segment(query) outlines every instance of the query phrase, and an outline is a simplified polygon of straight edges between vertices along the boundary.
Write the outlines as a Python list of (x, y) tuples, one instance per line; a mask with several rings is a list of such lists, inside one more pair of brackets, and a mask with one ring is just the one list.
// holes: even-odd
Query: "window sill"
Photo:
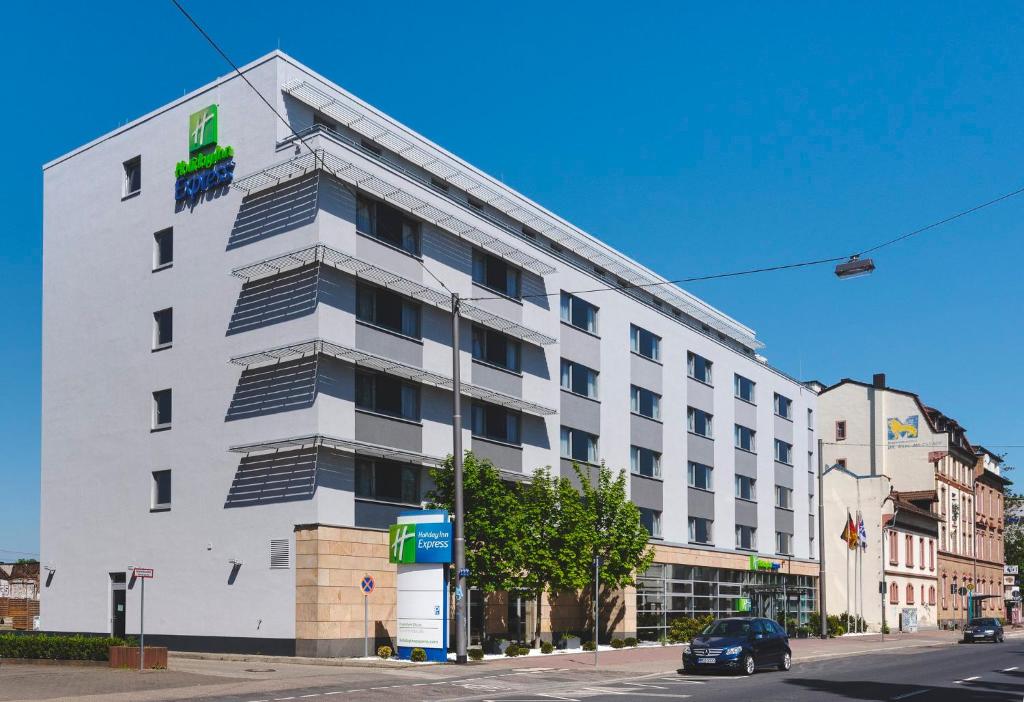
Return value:
[(699, 487), (688, 483), (687, 488), (696, 490), (710, 494), (714, 494), (714, 490), (712, 489)]
[(743, 448), (739, 446), (735, 446), (734, 448), (739, 451), (753, 455), (757, 456), (757, 454), (756, 450), (754, 450)]
[(141, 189), (140, 189), (133, 192), (123, 195), (121, 199), (122, 202), (132, 199), (141, 195)]
[(744, 547), (737, 545), (734, 550), (754, 553), (758, 552), (756, 546), (748, 547)]
[(355, 412), (358, 414), (364, 414), (370, 416), (378, 417), (395, 421), (423, 428), (421, 420), (414, 420), (395, 415), (365, 409), (356, 407)]
[(173, 261), (155, 266), (152, 270), (153, 273), (169, 269), (173, 267)]
[(169, 342), (167, 343), (158, 345), (153, 347), (151, 350), (154, 353), (168, 349), (173, 348), (173, 342)]
[[(774, 412), (774, 416), (778, 418), (782, 419), (791, 423), (793, 423), (793, 419), (789, 416), (785, 416)], [(808, 429), (809, 429), (813, 431), (809, 426)]]
[(752, 504), (757, 504), (757, 500), (755, 499), (744, 498), (737, 495), (735, 499), (741, 501)]
[(517, 371), (477, 358), (472, 358), (472, 363), (496, 370), (520, 378), (524, 377), (522, 371)]
[(664, 480), (663, 477), (659, 476), (648, 475), (644, 475), (638, 472), (633, 472), (631, 469), (630, 474), (631, 476), (644, 479), (658, 482), (663, 484)]
[(712, 441), (714, 440), (712, 436), (702, 434), (689, 430), (686, 432), (691, 435)]
[(707, 387), (712, 388), (715, 386), (712, 383), (699, 379), (692, 375), (687, 374), (687, 378)]
[(484, 284), (474, 280), (472, 282), (472, 286), (488, 292), (503, 299), (507, 300), (521, 306), (523, 303), (521, 298), (511, 296), (506, 292), (492, 288)]
[(503, 440), (479, 435), (471, 434), (473, 440), (477, 440), (519, 450), (522, 450), (522, 443), (516, 444)]
[(775, 457), (774, 462), (788, 467), (794, 467), (794, 464), (790, 462), (785, 461)]
[(359, 235), (371, 240), (388, 248), (422, 262), (423, 259), (421, 254), (417, 253), (413, 253), (399, 246), (393, 244), (372, 234), (361, 231), (357, 229), (356, 232)]
[(150, 513), (155, 513), (168, 512), (172, 510), (170, 504), (165, 506), (161, 505), (159, 506), (155, 506), (150, 508)]
[(422, 503), (420, 502), (415, 502), (393, 501), (364, 496), (355, 496), (354, 499), (357, 502), (361, 502), (386, 505), (407, 508), (420, 508)]
[(663, 366), (663, 363), (659, 360), (645, 355), (635, 350), (631, 350), (631, 355), (633, 355), (655, 364), (659, 366)]
[(560, 388), (561, 392), (586, 400), (600, 404), (600, 399), (581, 394), (565, 388)]
[(423, 342), (421, 338), (413, 337), (397, 331), (363, 320), (356, 318), (356, 325), (364, 326), (402, 339), (404, 339), (423, 346)]
[(586, 467), (592, 467), (596, 468), (600, 467), (600, 463), (586, 460), (573, 458), (568, 456), (560, 456), (560, 460), (568, 461), (568, 462)]
[(585, 329), (563, 319), (561, 319), (560, 322), (561, 324), (569, 327), (594, 338), (600, 340), (601, 337), (598, 334)]
[(632, 411), (629, 413), (633, 416), (636, 416), (659, 424), (663, 424), (663, 421), (660, 419), (641, 414), (642, 413)]
[(704, 542), (689, 540), (687, 544), (693, 545), (709, 547), (713, 547), (715, 543), (711, 542)]
[(164, 424), (158, 425), (151, 427), (151, 433), (161, 432), (170, 430), (172, 428), (172, 424), (168, 423), (169, 424)]
[(775, 509), (790, 512), (794, 512), (794, 509), (791, 507), (785, 507), (777, 505), (776, 504)]
[(754, 407), (758, 406), (757, 405), (755, 401), (745, 399), (736, 395), (734, 395), (734, 399)]

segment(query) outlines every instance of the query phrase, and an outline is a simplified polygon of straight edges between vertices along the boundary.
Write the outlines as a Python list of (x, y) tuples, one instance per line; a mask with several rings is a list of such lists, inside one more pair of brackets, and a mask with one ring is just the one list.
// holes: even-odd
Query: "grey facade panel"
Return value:
[(561, 423), (566, 426), (582, 430), (595, 435), (600, 435), (600, 419), (601, 403), (563, 390), (560, 394)]
[(522, 390), (523, 380), (521, 376), (474, 360), (471, 367), (471, 379), (472, 383), (489, 389), (498, 391), (514, 397), (522, 397)]
[(775, 530), (791, 534), (794, 534), (794, 511), (776, 508), (775, 511)]
[(354, 505), (354, 518), (355, 526), (376, 529), (387, 529), (390, 525), (395, 523), (397, 517), (401, 512), (415, 509), (415, 507), (368, 501), (356, 499)]
[(664, 502), (663, 495), (663, 484), (660, 480), (631, 475), (630, 486), (630, 500), (639, 507), (662, 511)]
[(409, 422), (380, 415), (360, 411), (356, 411), (354, 425), (354, 438), (359, 441), (418, 452), (422, 452), (422, 426)]
[(474, 300), (473, 304), (509, 320), (516, 322), (522, 322), (523, 316), (523, 303), (502, 296), (498, 291), (472, 283), (471, 297), (480, 299)]
[(794, 423), (777, 415), (773, 415), (774, 427), (774, 437), (792, 445), (794, 442)]
[(416, 341), (400, 335), (391, 333), (376, 327), (357, 322), (355, 326), (355, 345), (357, 349), (382, 356), (386, 358), (415, 366), (419, 368), (423, 367), (423, 344)]
[(714, 441), (710, 439), (694, 434), (688, 432), (687, 437), (687, 456), (689, 461), (697, 462), (714, 467)]
[(738, 449), (734, 449), (734, 469), (736, 474), (754, 478), (756, 479), (758, 474), (757, 467), (757, 455), (749, 452)]
[(734, 411), (735, 423), (757, 430), (757, 406), (740, 399), (734, 398)]
[(710, 519), (714, 519), (714, 493), (691, 487), (688, 490), (688, 515), (691, 517), (698, 517)]
[(355, 239), (355, 256), (361, 260), (375, 265), (386, 270), (417, 282), (423, 282), (423, 270), (418, 258), (394, 248), (370, 236), (358, 235)]
[[(559, 346), (562, 357), (575, 362), (580, 363), (594, 370), (600, 370), (601, 348), (601, 339), (563, 322), (560, 326), (560, 342)], [(599, 378), (599, 392), (601, 387)]]
[(477, 457), (489, 459), (497, 468), (513, 472), (523, 472), (523, 452), (521, 448), (487, 440), (479, 437), (472, 437), (472, 450)]
[(735, 516), (736, 524), (746, 526), (757, 527), (758, 523), (757, 515), (758, 507), (757, 503), (739, 499), (735, 500)]
[(687, 377), (687, 401), (688, 405), (702, 410), (709, 413), (714, 414), (713, 387), (707, 385), (693, 378)]
[(631, 371), (630, 379), (632, 384), (652, 391), (660, 395), (663, 393), (662, 374), (662, 368), (661, 364), (648, 359), (635, 353), (630, 353)]
[(794, 488), (794, 468), (791, 466), (776, 462), (774, 464), (775, 484), (790, 488)]
[(660, 452), (663, 450), (663, 426), (660, 422), (654, 421), (642, 416), (630, 414), (631, 444), (651, 449)]

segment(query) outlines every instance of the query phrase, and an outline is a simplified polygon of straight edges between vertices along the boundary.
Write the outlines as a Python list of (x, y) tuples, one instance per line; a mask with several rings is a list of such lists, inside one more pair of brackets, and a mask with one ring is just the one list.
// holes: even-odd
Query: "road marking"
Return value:
[(922, 689), (920, 690), (912, 691), (892, 698), (893, 701), (905, 699), (911, 697), (922, 694), (929, 691), (928, 689)]
[(1005, 669), (1004, 668), (1002, 672), (1009, 672), (1017, 670), (1018, 668), (1017, 666), (1013, 666)]
[(961, 680), (954, 681), (954, 684), (961, 684), (961, 683), (973, 681), (979, 679), (980, 676), (970, 676), (972, 677), (968, 677)]
[(320, 693), (314, 693), (310, 694), (302, 695), (299, 697), (304, 698), (308, 698), (315, 697), (320, 695)]
[(323, 693), (325, 696), (348, 693), (355, 692), (362, 692), (362, 689), (356, 689), (358, 690), (339, 691), (335, 691)]

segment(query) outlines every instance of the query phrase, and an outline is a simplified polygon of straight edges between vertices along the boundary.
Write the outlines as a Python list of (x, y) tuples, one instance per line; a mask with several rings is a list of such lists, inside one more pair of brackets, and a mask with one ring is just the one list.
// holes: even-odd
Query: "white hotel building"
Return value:
[[(419, 506), (430, 483), (425, 471), (451, 451), (451, 318), (447, 288), (478, 300), (463, 304), (464, 446), (514, 476), (547, 465), (571, 472), (572, 459), (631, 470), (629, 489), (657, 548), (656, 564), (633, 589), (618, 594), (615, 635), (658, 638), (674, 616), (733, 612), (741, 598), (754, 597), (756, 607), (803, 617), (815, 606), (814, 392), (763, 361), (754, 331), (673, 285), (570, 295), (563, 291), (660, 282), (663, 278), (402, 125), (284, 54), (274, 52), (244, 67), (246, 76), (289, 122), (285, 126), (235, 74), (217, 80), (44, 165), (42, 562), (53, 571), (42, 590), (41, 627), (53, 631), (137, 633), (140, 591), (127, 571), (133, 565), (155, 569), (146, 597), (146, 636), (176, 648), (332, 655), (362, 653), (362, 575), (378, 578), (369, 611), (381, 644), (395, 633), (394, 567), (386, 563), (386, 528), (400, 511)], [(198, 198), (176, 201), (176, 164), (189, 157), (190, 114), (217, 105), (216, 144), (234, 151)], [(472, 636), (517, 633), (525, 603), (500, 595), (472, 600)], [(544, 636), (585, 627), (583, 610), (564, 599), (542, 605)], [(769, 573), (750, 570), (750, 554), (778, 564)]]

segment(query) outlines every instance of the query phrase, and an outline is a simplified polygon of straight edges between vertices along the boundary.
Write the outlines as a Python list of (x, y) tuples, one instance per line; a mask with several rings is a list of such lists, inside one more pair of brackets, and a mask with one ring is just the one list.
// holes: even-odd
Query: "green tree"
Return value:
[[(471, 573), (470, 581), (484, 592), (522, 589), (524, 571), (523, 522), (521, 504), (515, 488), (503, 480), (499, 471), (489, 460), (477, 458), (472, 452), (466, 452), (463, 465), (464, 525), (466, 564)], [(430, 508), (454, 511), (454, 462), (450, 455), (441, 465), (429, 471), (436, 487), (427, 495)]]
[(1013, 493), (1006, 493), (1004, 500), (1004, 556), (1006, 565), (1016, 565), (1024, 572), (1024, 521), (1024, 495)]

